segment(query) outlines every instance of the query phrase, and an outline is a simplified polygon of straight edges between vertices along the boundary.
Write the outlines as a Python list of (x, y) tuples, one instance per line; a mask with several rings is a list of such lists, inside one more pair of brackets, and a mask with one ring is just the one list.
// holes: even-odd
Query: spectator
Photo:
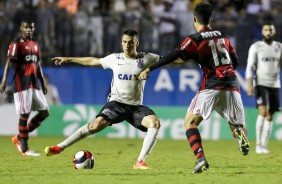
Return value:
[(41, 53), (43, 60), (48, 59), (48, 55), (54, 50), (53, 46), (54, 44), (52, 43), (55, 36), (55, 22), (54, 18), (53, 13), (49, 7), (48, 1), (46, 0), (40, 0), (38, 4), (38, 8), (36, 9), (35, 14), (36, 18), (35, 19), (36, 21), (35, 26), (36, 24), (37, 38), (39, 43), (41, 43), (41, 47), (42, 53)]
[(89, 47), (90, 45), (89, 51), (90, 49), (89, 54), (92, 55), (96, 55), (100, 56), (103, 55), (104, 51), (103, 46), (103, 19), (99, 8), (95, 7), (93, 12), (89, 19), (88, 29), (89, 31)]
[(89, 16), (83, 3), (81, 1), (78, 6), (78, 10), (76, 14), (75, 14), (73, 18), (74, 32), (74, 54), (77, 56), (81, 56), (88, 55), (89, 46), (88, 37), (88, 29), (87, 29), (89, 22)]
[(158, 21), (156, 17), (154, 15), (152, 11), (151, 3), (148, 1), (144, 1), (142, 2), (143, 8), (141, 13), (140, 26), (140, 35), (142, 44), (140, 45), (141, 49), (141, 50), (146, 51), (144, 52), (151, 51), (149, 52), (156, 51), (157, 53), (158, 45)]
[(109, 53), (114, 53), (119, 51), (119, 45), (112, 43), (120, 43), (120, 36), (119, 36), (121, 20), (122, 20), (120, 13), (119, 13), (115, 10), (115, 6), (114, 2), (110, 1), (106, 10), (103, 15), (104, 19), (104, 26), (105, 24), (104, 31), (105, 35), (107, 35), (104, 40), (104, 51), (106, 55), (111, 54)]
[(176, 46), (177, 26), (177, 20), (176, 13), (171, 10), (173, 5), (172, 2), (172, 0), (165, 0), (164, 3), (164, 12), (162, 12), (159, 14), (160, 22), (160, 28), (159, 26), (160, 36), (159, 42), (160, 50), (160, 55), (163, 55), (167, 53), (171, 50)]

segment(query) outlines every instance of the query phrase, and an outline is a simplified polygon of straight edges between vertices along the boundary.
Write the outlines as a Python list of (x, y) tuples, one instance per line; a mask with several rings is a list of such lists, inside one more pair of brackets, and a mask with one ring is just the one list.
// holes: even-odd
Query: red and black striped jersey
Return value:
[(8, 50), (7, 57), (11, 62), (14, 66), (14, 73), (13, 88), (15, 92), (19, 92), (30, 88), (34, 88), (39, 89), (38, 76), (38, 63), (40, 60), (40, 48), (38, 42), (32, 40), (28, 40), (20, 36), (20, 37), (15, 38), (10, 44)]
[(203, 72), (203, 76), (201, 85), (200, 90), (208, 89), (225, 90), (235, 90), (239, 91), (239, 86), (236, 74), (234, 68), (236, 68), (239, 64), (237, 55), (233, 46), (228, 38), (224, 36), (221, 31), (213, 30), (211, 28), (205, 27), (195, 34), (189, 36), (181, 43), (177, 49), (181, 52), (181, 59), (186, 60), (191, 59), (198, 63), (201, 68)]

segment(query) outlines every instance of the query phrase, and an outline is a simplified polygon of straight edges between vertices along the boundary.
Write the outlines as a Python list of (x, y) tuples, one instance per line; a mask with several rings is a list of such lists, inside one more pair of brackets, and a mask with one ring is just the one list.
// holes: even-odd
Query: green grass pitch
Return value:
[[(207, 184), (211, 183), (218, 184), (275, 184), (281, 183), (282, 179), (281, 171), (282, 161), (281, 148), (282, 150), (282, 142), (270, 140), (269, 147), (272, 152), (269, 154), (257, 155), (254, 150), (255, 146), (255, 142), (251, 140), (251, 149), (248, 156), (242, 156), (238, 149), (236, 140), (227, 140), (213, 141), (203, 140), (204, 151), (210, 164), (210, 169), (206, 172), (199, 174), (191, 174), (193, 168), (195, 163), (195, 158), (186, 140), (158, 140), (154, 149), (145, 162), (153, 169), (147, 170), (133, 170), (132, 168), (135, 161), (138, 156), (143, 140), (141, 139), (117, 139), (95, 138), (88, 138), (81, 141), (68, 148), (61, 154), (49, 157), (44, 156), (43, 149), (48, 145), (53, 145), (63, 140), (63, 137), (31, 137), (29, 143), (31, 148), (41, 153), (41, 157), (24, 157), (19, 154), (15, 147), (11, 142), (11, 137), (0, 136), (0, 183), (11, 184), (23, 183), (32, 184), (87, 184), (147, 184), (198, 184), (202, 183)], [(83, 148), (93, 153), (95, 158), (95, 165), (93, 170), (75, 170), (72, 166), (72, 158), (75, 153)]]

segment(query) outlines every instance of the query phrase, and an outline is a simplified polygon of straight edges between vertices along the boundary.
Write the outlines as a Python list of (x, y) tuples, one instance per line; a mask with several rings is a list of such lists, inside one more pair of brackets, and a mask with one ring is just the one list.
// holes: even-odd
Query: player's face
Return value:
[(262, 35), (264, 40), (267, 41), (272, 41), (275, 34), (276, 33), (275, 28), (273, 25), (264, 25), (262, 29)]
[(125, 54), (129, 55), (136, 52), (136, 49), (138, 45), (138, 41), (137, 37), (125, 35), (123, 35), (122, 38), (122, 48)]
[(22, 33), (25, 38), (32, 38), (34, 31), (35, 30), (34, 23), (29, 23), (23, 22), (21, 25), (20, 29)]

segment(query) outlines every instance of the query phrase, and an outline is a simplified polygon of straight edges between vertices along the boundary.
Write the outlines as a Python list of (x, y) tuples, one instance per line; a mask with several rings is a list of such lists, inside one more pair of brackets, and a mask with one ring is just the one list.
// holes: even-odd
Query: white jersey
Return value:
[(123, 53), (115, 53), (100, 59), (100, 62), (104, 69), (112, 69), (113, 73), (113, 76), (111, 88), (111, 92), (109, 100), (110, 101), (114, 100), (125, 104), (134, 105), (141, 105), (143, 102), (143, 97), (145, 82), (145, 80), (137, 80), (137, 75), (145, 68), (149, 67), (154, 63), (159, 60), (159, 55), (154, 54), (150, 53), (139, 53), (138, 58), (130, 59), (126, 58)]
[(253, 72), (255, 69), (256, 73), (256, 85), (258, 85), (275, 88), (280, 88), (280, 64), (282, 60), (282, 46), (281, 42), (273, 41), (271, 45), (268, 44), (263, 41), (258, 41), (251, 45), (251, 46), (249, 50), (247, 67), (246, 70), (246, 77), (247, 79), (253, 77)]

